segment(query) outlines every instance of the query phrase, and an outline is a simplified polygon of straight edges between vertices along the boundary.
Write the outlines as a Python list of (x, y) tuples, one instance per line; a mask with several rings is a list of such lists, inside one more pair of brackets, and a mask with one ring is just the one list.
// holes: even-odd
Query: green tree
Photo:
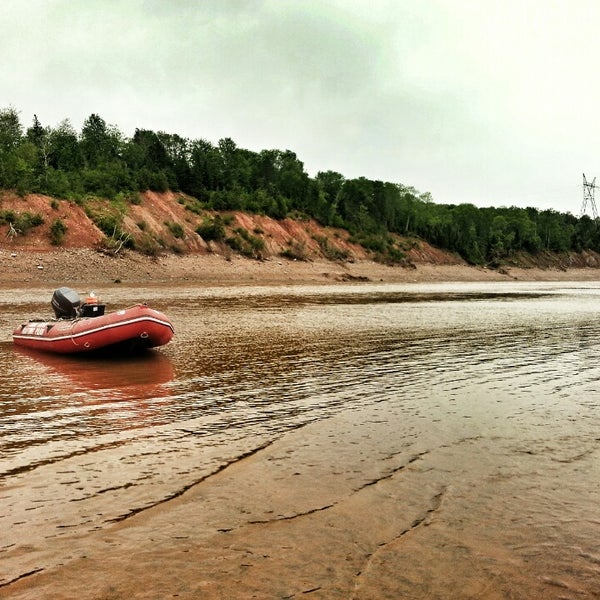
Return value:
[(123, 144), (122, 156), (124, 162), (132, 174), (132, 181), (136, 182), (138, 190), (166, 191), (168, 189), (178, 190), (179, 186), (173, 170), (170, 158), (159, 136), (152, 131), (136, 129), (133, 139)]
[(80, 145), (82, 154), (87, 167), (94, 168), (104, 165), (116, 159), (120, 156), (120, 152), (122, 140), (122, 135), (116, 127), (107, 125), (105, 121), (98, 114), (91, 114), (84, 122), (82, 128)]
[(18, 113), (14, 108), (10, 107), (5, 109), (0, 110), (0, 155), (14, 151), (20, 145), (23, 136), (23, 132)]
[(340, 173), (331, 170), (323, 172), (318, 172), (315, 179), (317, 184), (322, 201), (321, 209), (319, 216), (322, 223), (329, 225), (333, 225), (340, 224), (341, 218), (338, 209), (340, 195), (345, 179)]
[(305, 172), (303, 163), (299, 160), (294, 152), (288, 150), (278, 153), (275, 162), (275, 166), (277, 170), (276, 186), (281, 194), (292, 201), (292, 207), (309, 213), (312, 207), (308, 205), (308, 201), (309, 197), (308, 192), (309, 187), (308, 182), (308, 176)]
[(202, 139), (192, 141), (190, 151), (190, 186), (186, 191), (197, 197), (202, 198), (207, 196), (207, 192), (212, 191), (218, 191), (223, 189), (223, 175), (224, 167), (222, 158), (218, 150), (208, 141)]
[(51, 150), (50, 137), (50, 128), (43, 127), (35, 114), (31, 128), (27, 128), (26, 136), (27, 140), (32, 144), (35, 149), (34, 166), (33, 166), (37, 180), (37, 191), (47, 191), (48, 181), (48, 172), (50, 165), (50, 154)]
[(240, 191), (245, 188), (243, 184), (246, 178), (244, 171), (244, 162), (239, 153), (235, 142), (230, 138), (224, 138), (218, 141), (217, 149), (220, 161), (221, 169), (222, 186), (224, 189)]
[(185, 191), (189, 191), (192, 182), (191, 169), (191, 144), (189, 139), (180, 136), (176, 134), (169, 134), (159, 131), (157, 135), (168, 157), (173, 176), (179, 189)]
[(49, 144), (49, 166), (53, 168), (64, 172), (80, 170), (83, 166), (84, 162), (78, 138), (76, 131), (68, 119), (64, 119), (56, 128), (50, 130), (48, 134)]
[(493, 219), (489, 234), (489, 241), (488, 258), (492, 263), (496, 263), (510, 254), (513, 250), (513, 245), (515, 238), (515, 234), (511, 229), (508, 221), (503, 215), (496, 215)]
[(16, 152), (22, 141), (23, 135), (18, 113), (14, 108), (10, 107), (5, 109), (0, 110), (0, 187), (7, 188), (12, 188), (19, 187), (19, 179), (20, 175), (23, 171), (23, 165)]

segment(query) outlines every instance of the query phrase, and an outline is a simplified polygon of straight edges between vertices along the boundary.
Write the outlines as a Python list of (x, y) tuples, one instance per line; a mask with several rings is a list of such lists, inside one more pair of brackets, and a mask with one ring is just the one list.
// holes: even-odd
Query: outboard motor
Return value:
[(54, 291), (51, 302), (56, 318), (61, 319), (70, 319), (78, 317), (78, 311), (81, 301), (77, 292), (67, 287), (62, 287)]

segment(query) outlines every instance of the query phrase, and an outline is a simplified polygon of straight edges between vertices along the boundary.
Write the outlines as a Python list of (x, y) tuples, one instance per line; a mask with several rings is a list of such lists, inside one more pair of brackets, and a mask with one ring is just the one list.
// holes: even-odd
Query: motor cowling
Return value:
[(78, 310), (81, 304), (81, 300), (77, 292), (67, 287), (61, 287), (54, 291), (51, 302), (56, 318), (62, 319), (75, 318), (78, 316)]

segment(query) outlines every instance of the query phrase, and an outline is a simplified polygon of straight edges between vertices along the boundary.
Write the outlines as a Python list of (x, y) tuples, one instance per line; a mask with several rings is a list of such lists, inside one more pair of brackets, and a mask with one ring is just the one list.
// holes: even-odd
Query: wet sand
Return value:
[[(524, 457), (522, 466), (510, 464), (484, 439), (458, 432), (453, 439), (438, 440), (435, 426), (408, 445), (396, 434), (399, 423), (392, 418), (388, 425), (383, 411), (370, 406), (351, 417), (341, 415), (303, 427), (257, 449), (193, 485), (181, 495), (161, 503), (103, 530), (58, 541), (53, 548), (54, 567), (35, 570), (0, 590), (0, 598), (36, 600), (108, 599), (112, 600), (143, 599), (313, 598), (343, 600), (424, 598), (593, 598), (600, 592), (594, 555), (588, 557), (589, 570), (574, 570), (543, 536), (527, 528), (528, 514), (511, 514), (513, 493), (529, 503), (533, 513), (539, 499), (552, 491), (531, 477), (539, 457)], [(494, 522), (490, 533), (469, 523), (471, 519)], [(504, 500), (497, 499), (499, 477), (509, 483)], [(511, 526), (499, 534), (496, 520)], [(480, 458), (472, 471), (474, 453)], [(556, 508), (559, 521), (562, 510), (559, 503)], [(567, 540), (569, 527), (562, 522)]]
[[(383, 575), (389, 586), (395, 579), (395, 565), (386, 564), (385, 575), (377, 565), (388, 544), (433, 521), (435, 509), (441, 503), (444, 491), (427, 485), (417, 491), (419, 507), (398, 513), (388, 472), (378, 480), (354, 479), (336, 469), (336, 456), (353, 454), (357, 461), (367, 446), (354, 426), (340, 418), (294, 432), (240, 460), (187, 490), (183, 495), (145, 511), (105, 531), (66, 542), (58, 552), (69, 559), (64, 565), (27, 577), (0, 590), (0, 597), (69, 599), (78, 598), (288, 598), (299, 597), (322, 598), (383, 597), (378, 579)], [(403, 458), (402, 470), (420, 458), (412, 455)]]
[[(75, 599), (134, 599), (317, 598), (346, 600), (372, 598), (463, 598), (548, 597), (546, 581), (535, 582), (526, 571), (519, 581), (519, 569), (527, 569), (526, 563), (517, 564), (515, 555), (503, 556), (506, 551), (496, 539), (470, 538), (456, 530), (454, 539), (445, 527), (437, 528), (437, 514), (450, 494), (456, 504), (473, 482), (453, 481), (451, 485), (430, 475), (429, 454), (436, 452), (435, 465), (447, 463), (448, 473), (456, 462), (467, 461), (478, 440), (463, 437), (437, 448), (433, 436), (423, 436), (417, 449), (388, 448), (388, 468), (373, 478), (365, 477), (365, 461), (375, 470), (375, 459), (364, 458), (370, 452), (380, 458), (381, 444), (368, 436), (369, 429), (339, 416), (322, 423), (310, 425), (261, 448), (191, 487), (185, 494), (158, 505), (102, 531), (62, 541), (53, 548), (56, 566), (27, 575), (0, 590), (0, 598), (71, 600)], [(338, 460), (345, 465), (353, 460), (361, 467), (354, 472), (336, 466)], [(383, 416), (370, 411), (358, 416), (364, 422)], [(375, 429), (382, 434), (380, 423)]]

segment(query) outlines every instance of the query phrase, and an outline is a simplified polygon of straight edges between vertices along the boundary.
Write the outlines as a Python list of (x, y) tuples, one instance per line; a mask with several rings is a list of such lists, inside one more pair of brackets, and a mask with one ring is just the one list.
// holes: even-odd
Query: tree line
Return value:
[(264, 150), (257, 152), (241, 148), (229, 137), (214, 144), (204, 139), (191, 139), (159, 131), (137, 129), (130, 139), (95, 113), (83, 121), (81, 131), (76, 131), (67, 118), (54, 127), (42, 125), (36, 115), (27, 129), (21, 124), (18, 111), (11, 107), (0, 110), (0, 189), (15, 189), (19, 194), (36, 193), (83, 202), (90, 196), (114, 199), (139, 191), (179, 191), (194, 197), (204, 209), (221, 211), (238, 210), (264, 214), (279, 219), (289, 216), (309, 216), (323, 224), (348, 229), (355, 241), (378, 253), (389, 254), (392, 247), (390, 233), (421, 238), (437, 247), (457, 253), (472, 264), (497, 264), (519, 251), (534, 253), (544, 250), (555, 252), (590, 250), (600, 251), (600, 235), (596, 222), (586, 216), (578, 218), (569, 213), (518, 207), (479, 208), (471, 204), (447, 205), (434, 203), (430, 195), (399, 183), (370, 180), (364, 177), (349, 179), (334, 171), (318, 172), (314, 178), (308, 175), (301, 160), (290, 150)]

